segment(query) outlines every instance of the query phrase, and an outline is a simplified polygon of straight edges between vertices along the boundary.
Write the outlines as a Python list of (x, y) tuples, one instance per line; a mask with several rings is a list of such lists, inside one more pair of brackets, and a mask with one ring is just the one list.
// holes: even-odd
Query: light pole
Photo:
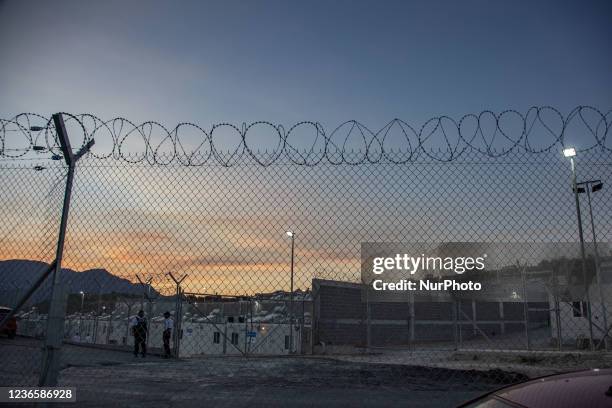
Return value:
[(607, 312), (604, 300), (601, 278), (600, 264), (597, 239), (594, 222), (594, 219), (591, 200), (591, 193), (595, 193), (603, 188), (603, 182), (600, 180), (588, 180), (577, 183), (577, 190), (578, 194), (586, 192), (587, 196), (593, 243), (594, 247), (595, 269), (599, 292), (601, 310), (603, 315), (604, 332), (604, 336), (603, 340), (606, 350), (608, 349), (607, 332), (608, 328), (607, 319)]
[(80, 311), (81, 315), (83, 313), (84, 303), (85, 292), (83, 291), (78, 292), (80, 293), (81, 297), (81, 304)]
[(593, 329), (591, 307), (589, 288), (586, 277), (586, 261), (585, 248), (582, 224), (577, 182), (576, 169), (574, 158), (576, 156), (576, 152), (575, 148), (571, 147), (563, 150), (563, 155), (570, 159), (572, 175), (572, 187), (574, 192), (578, 226), (579, 237), (581, 250), (582, 266), (582, 271), (585, 293), (587, 304), (587, 308), (589, 331), (589, 336), (590, 348), (592, 351), (594, 347), (593, 340)]
[(289, 320), (290, 324), (289, 337), (289, 354), (293, 354), (293, 312), (294, 278), (294, 255), (295, 237), (295, 233), (292, 231), (287, 231), (286, 233), (291, 239), (291, 257), (290, 280), (290, 303)]
[(11, 280), (11, 285), (13, 288), (13, 298), (16, 300), (12, 300), (10, 305), (13, 309), (17, 304), (19, 300), (18, 297), (21, 288), (18, 286), (15, 280)]
[(95, 276), (94, 280), (98, 288), (98, 292), (96, 310), (96, 316), (94, 321), (93, 338), (93, 343), (96, 343), (99, 323), (100, 309), (101, 300), (103, 289), (104, 284), (99, 281)]
[(80, 313), (79, 312), (80, 317), (79, 332), (79, 339), (82, 340), (83, 335), (82, 331), (83, 325), (83, 314), (85, 291), (80, 291), (81, 298), (81, 302)]

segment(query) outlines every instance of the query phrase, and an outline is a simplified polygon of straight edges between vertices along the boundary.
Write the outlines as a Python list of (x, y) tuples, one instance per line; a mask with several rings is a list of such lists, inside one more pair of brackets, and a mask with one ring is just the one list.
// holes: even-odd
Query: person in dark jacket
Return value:
[(137, 316), (134, 317), (131, 322), (132, 333), (134, 337), (134, 356), (137, 357), (140, 350), (143, 358), (146, 357), (146, 339), (148, 330), (146, 318), (143, 310), (140, 310)]

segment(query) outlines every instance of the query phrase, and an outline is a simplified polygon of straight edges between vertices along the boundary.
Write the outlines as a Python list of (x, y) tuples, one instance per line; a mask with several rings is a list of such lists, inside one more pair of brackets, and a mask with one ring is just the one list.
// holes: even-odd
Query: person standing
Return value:
[(170, 312), (166, 311), (164, 314), (164, 323), (163, 338), (164, 354), (164, 358), (171, 358), (170, 343), (170, 339), (171, 339), (174, 322), (171, 316)]
[(134, 337), (134, 356), (137, 357), (140, 350), (143, 358), (146, 357), (146, 343), (147, 331), (148, 331), (146, 318), (143, 310), (140, 310), (136, 316), (131, 320), (132, 333)]

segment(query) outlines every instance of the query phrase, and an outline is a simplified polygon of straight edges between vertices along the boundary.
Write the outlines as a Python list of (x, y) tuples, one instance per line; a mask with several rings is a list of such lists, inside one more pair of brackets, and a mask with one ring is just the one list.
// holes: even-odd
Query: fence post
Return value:
[(174, 344), (175, 358), (179, 359), (180, 348), (180, 344), (182, 337), (182, 322), (183, 318), (182, 307), (182, 294), (180, 286), (177, 285), (176, 300), (176, 304), (175, 329), (175, 340)]
[(174, 342), (173, 346), (175, 354), (175, 358), (179, 359), (180, 343), (181, 339), (182, 323), (182, 296), (183, 292), (181, 288), (181, 284), (187, 276), (185, 273), (182, 278), (176, 279), (171, 272), (166, 273), (170, 279), (174, 281), (176, 288), (175, 318), (173, 338)]
[(114, 325), (113, 324), (113, 318), (114, 308), (110, 310), (109, 317), (109, 324), (107, 328), (105, 344), (110, 344), (110, 335)]
[(312, 280), (312, 301), (311, 324), (311, 355), (315, 355), (315, 342), (319, 342), (318, 322), (320, 310), (319, 286), (316, 280)]
[(409, 317), (410, 321), (409, 326), (409, 340), (410, 344), (409, 348), (411, 352), (413, 350), (415, 338), (415, 315), (416, 317), (415, 308), (415, 301), (414, 294), (411, 290), (409, 293), (409, 303), (410, 301), (409, 310)]
[(371, 307), (369, 297), (369, 286), (366, 286), (365, 289), (366, 311), (366, 344), (367, 352), (370, 352), (371, 344)]
[(458, 301), (457, 299), (453, 299), (453, 301), (451, 304), (451, 311), (453, 322), (453, 332), (454, 350), (457, 351), (459, 350), (458, 326), (458, 313), (457, 309)]
[(59, 285), (63, 252), (68, 219), (75, 168), (76, 163), (80, 157), (88, 151), (94, 143), (93, 138), (74, 156), (61, 114), (54, 114), (53, 119), (57, 134), (68, 170), (56, 252), (55, 267), (51, 275), (51, 299), (47, 322), (47, 329), (43, 351), (43, 357), (39, 382), (39, 386), (56, 386), (59, 372), (59, 354), (62, 342), (64, 327), (65, 309), (66, 303), (64, 297), (65, 293), (64, 288)]
[(521, 267), (517, 261), (517, 266), (520, 268), (522, 285), (523, 305), (523, 310), (525, 331), (527, 351), (531, 349), (531, 345), (529, 333), (529, 308), (527, 296), (526, 279), (526, 272), (525, 267)]
[[(152, 310), (152, 303), (153, 299), (151, 297), (151, 286), (153, 279), (152, 275), (145, 281), (142, 280), (138, 274), (136, 274), (137, 279), (143, 288), (143, 299), (147, 299), (146, 315), (148, 319), (149, 323), (148, 329), (150, 334), (151, 329), (152, 315), (153, 311)], [(147, 334), (146, 340), (146, 344), (147, 350), (149, 347), (149, 340), (151, 336)]]
[(472, 310), (472, 317), (473, 335), (476, 336), (477, 332), (477, 316), (476, 311), (477, 313), (476, 306), (476, 302), (473, 298), (471, 302)]
[(505, 334), (505, 319), (504, 304), (503, 300), (500, 300), (499, 303), (499, 313), (501, 321), (500, 326), (500, 334)]
[(461, 299), (457, 300), (456, 310), (458, 321), (458, 345), (459, 349), (462, 349), (462, 329), (463, 325), (462, 322), (464, 319), (461, 315), (462, 308), (461, 303)]

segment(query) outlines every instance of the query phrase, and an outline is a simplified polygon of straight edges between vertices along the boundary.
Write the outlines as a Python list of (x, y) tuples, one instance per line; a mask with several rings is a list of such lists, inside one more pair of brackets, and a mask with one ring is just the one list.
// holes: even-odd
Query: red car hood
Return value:
[(562, 408), (587, 407), (591, 408), (602, 407), (612, 407), (612, 369), (596, 369), (592, 370), (550, 376), (530, 381), (497, 391), (495, 395), (504, 399), (523, 406), (533, 408), (543, 408), (547, 407)]

